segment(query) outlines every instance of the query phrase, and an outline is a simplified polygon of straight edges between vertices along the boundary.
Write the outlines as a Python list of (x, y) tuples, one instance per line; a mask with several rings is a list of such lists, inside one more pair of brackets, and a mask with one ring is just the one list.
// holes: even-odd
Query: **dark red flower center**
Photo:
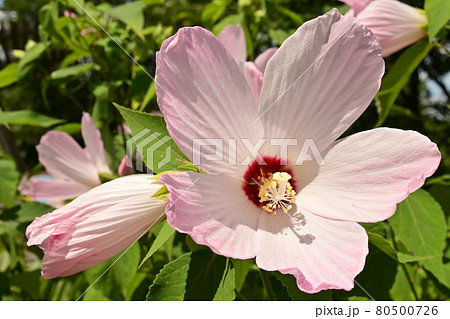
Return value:
[(242, 187), (249, 200), (254, 203), (257, 207), (262, 208), (267, 211), (276, 213), (277, 208), (285, 211), (289, 210), (289, 203), (295, 201), (296, 185), (296, 181), (293, 174), (292, 169), (289, 165), (283, 165), (282, 162), (286, 162), (277, 157), (264, 156), (262, 161), (254, 160), (248, 167), (243, 177), (244, 181)]

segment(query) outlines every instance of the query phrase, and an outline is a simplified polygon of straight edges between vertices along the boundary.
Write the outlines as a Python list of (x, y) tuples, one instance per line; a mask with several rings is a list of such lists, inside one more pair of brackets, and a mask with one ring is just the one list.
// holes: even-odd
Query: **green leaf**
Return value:
[[(236, 25), (240, 24), (242, 27), (244, 20), (244, 16), (241, 12), (240, 14), (231, 15), (227, 16), (224, 18), (214, 26), (212, 32), (216, 35), (217, 35), (228, 25)], [(247, 50), (249, 51), (248, 47)]]
[(55, 25), (58, 18), (58, 6), (55, 2), (51, 2), (43, 6), (42, 6), (39, 12), (39, 34), (42, 41), (48, 41), (50, 36), (54, 36), (60, 43), (64, 41), (61, 35), (58, 33)]
[(428, 34), (430, 42), (431, 42), (441, 29), (445, 25), (446, 25), (450, 18), (450, 2), (447, 0), (425, 0), (424, 8), (428, 19)]
[(6, 271), (10, 266), (10, 256), (8, 250), (3, 244), (0, 240), (0, 273), (2, 273)]
[(188, 160), (171, 138), (167, 130), (163, 116), (153, 115), (128, 109), (116, 104), (114, 104), (129, 125), (134, 135), (133, 141), (147, 166), (155, 173), (163, 172), (169, 170), (180, 170), (179, 167), (189, 162)]
[(17, 216), (16, 221), (22, 223), (28, 223), (32, 221), (37, 217), (39, 217), (47, 213), (51, 212), (55, 210), (55, 208), (49, 206), (38, 202), (27, 202), (22, 204), (21, 203), (19, 210), (16, 212)]
[(230, 4), (230, 0), (214, 0), (207, 4), (203, 10), (201, 17), (203, 23), (208, 24), (214, 24), (222, 15), (225, 10), (229, 5)]
[[(128, 293), (128, 288), (136, 274), (140, 258), (140, 246), (138, 242), (136, 242), (124, 253), (122, 252), (111, 259), (105, 262), (84, 271), (84, 274), (89, 284), (95, 284), (95, 288), (101, 292), (94, 297), (87, 294), (84, 296), (83, 300), (89, 300), (89, 298), (98, 300), (102, 300), (106, 298), (116, 300), (119, 298), (124, 298)], [(106, 270), (107, 272), (102, 276), (101, 276)]]
[(293, 301), (320, 301), (318, 300), (327, 301), (331, 301), (331, 291), (329, 290), (322, 291), (318, 293), (314, 294), (308, 294), (302, 291), (298, 288), (296, 279), (293, 275), (283, 274), (279, 272), (275, 272), (276, 277), (283, 285), (287, 290), (289, 295)]
[(413, 255), (422, 256), (437, 256), (426, 260), (419, 261), (419, 263), (432, 273), (439, 281), (448, 287), (450, 286), (450, 272), (447, 271), (450, 264), (444, 265), (442, 260), (443, 252), (446, 242), (446, 235), (447, 227), (444, 214), (438, 203), (426, 191), (419, 189), (398, 205), (397, 213), (388, 220), (394, 231), (396, 238), (402, 242)]
[[(371, 243), (369, 243), (369, 254), (366, 259), (366, 263), (363, 270), (355, 279), (355, 286), (350, 292), (336, 291), (336, 296), (348, 299), (353, 296), (358, 296), (378, 300), (390, 300), (389, 292), (394, 282), (397, 271), (398, 263)], [(333, 297), (335, 294), (333, 291)]]
[[(226, 267), (222, 280), (219, 284), (219, 286), (214, 297), (213, 301), (231, 301), (235, 299), (236, 297), (234, 289), (235, 289), (235, 269), (230, 267)], [(229, 259), (227, 259), (227, 263), (229, 266)]]
[(163, 221), (164, 224), (158, 234), (152, 245), (144, 258), (141, 262), (139, 266), (139, 268), (167, 241), (170, 237), (174, 236), (176, 232), (167, 222), (168, 221)]
[(435, 44), (429, 44), (425, 39), (412, 46), (402, 53), (390, 70), (383, 78), (380, 90), (376, 96), (376, 103), (379, 119), (376, 125), (377, 127), (382, 125), (386, 119), (400, 92), (407, 83), (410, 76)]
[(142, 0), (143, 3), (147, 5), (162, 5), (164, 4), (164, 0)]
[(60, 65), (61, 68), (65, 68), (69, 66), (71, 64), (81, 59), (86, 57), (90, 57), (91, 55), (87, 52), (79, 50), (75, 50), (75, 51), (67, 55), (62, 61)]
[(59, 125), (53, 128), (53, 130), (58, 131), (64, 132), (70, 135), (72, 135), (79, 134), (81, 131), (81, 124), (79, 123), (69, 123), (65, 124)]
[(103, 128), (105, 123), (108, 123), (113, 117), (113, 108), (108, 99), (110, 92), (110, 88), (109, 83), (102, 83), (97, 85), (93, 91), (93, 93), (96, 99), (93, 108), (92, 115), (93, 121), (97, 124), (99, 128)]
[(165, 265), (155, 279), (151, 286), (146, 300), (232, 300), (235, 298), (234, 289), (234, 271), (230, 266), (229, 260), (206, 249), (188, 253)]
[(375, 223), (359, 223), (360, 225), (364, 227), (367, 233), (377, 234), (385, 238), (387, 234), (388, 227), (387, 223), (383, 222), (377, 222)]
[[(3, 116), (3, 112), (0, 106), (0, 125), (4, 125), (8, 130), (12, 130), (11, 129), (6, 120)], [(0, 148), (0, 157), (3, 153)]]
[[(422, 284), (427, 278), (426, 274), (424, 270), (415, 266), (411, 264), (407, 264), (405, 265), (399, 265), (397, 270), (397, 274), (393, 285), (389, 292), (391, 296), (393, 301), (416, 301), (413, 291), (411, 287), (412, 285), (418, 296), (418, 299), (421, 300), (423, 289)], [(426, 284), (429, 285), (429, 280)]]
[(197, 244), (192, 238), (191, 236), (187, 235), (185, 240), (186, 244), (190, 250), (191, 251), (193, 252), (199, 250), (203, 249), (207, 249), (207, 247), (206, 246)]
[(269, 36), (279, 44), (281, 45), (291, 34), (288, 32), (282, 29), (270, 29), (269, 32)]
[(391, 244), (391, 243), (381, 236), (377, 234), (371, 233), (368, 232), (368, 236), (371, 243), (373, 244), (389, 256), (394, 259), (401, 263), (413, 262), (418, 261), (432, 259), (438, 255), (426, 256), (417, 256), (405, 254), (406, 253), (397, 252)]
[(438, 201), (444, 212), (448, 217), (450, 214), (450, 185), (436, 184), (432, 185), (429, 189), (430, 194), (432, 195), (434, 199)]
[(235, 287), (237, 291), (240, 291), (245, 282), (246, 276), (247, 278), (248, 273), (254, 264), (254, 261), (251, 259), (242, 260), (236, 259), (231, 259), (232, 263), (235, 270)]
[(143, 99), (148, 99), (146, 94), (150, 94), (151, 87), (154, 86), (154, 82), (151, 79), (139, 66), (133, 65), (133, 69), (132, 73), (134, 74), (131, 87), (132, 93), (132, 101), (131, 105), (133, 110), (146, 108), (143, 106), (144, 102), (148, 105), (149, 100), (145, 101)]
[(14, 161), (10, 159), (0, 159), (0, 203), (3, 203), (6, 207), (10, 207), (14, 205), (16, 200), (16, 191), (19, 179), (19, 174), (16, 169), (16, 165)]
[(450, 174), (445, 174), (438, 177), (434, 177), (429, 179), (426, 183), (427, 185), (434, 184), (445, 185), (450, 186)]
[(397, 260), (397, 252), (387, 240), (378, 234), (368, 233), (368, 236), (371, 243), (378, 247), (378, 248), (389, 256), (396, 260)]
[(23, 58), (19, 61), (18, 66), (17, 74), (19, 83), (23, 84), (28, 78), (31, 74), (38, 66), (38, 62), (45, 54), (48, 47), (46, 43), (41, 42), (41, 43), (34, 44), (31, 48), (27, 49)]
[(281, 6), (277, 6), (276, 9), (278, 11), (282, 14), (291, 19), (294, 24), (294, 25), (299, 26), (303, 24), (304, 22), (303, 18), (297, 13), (285, 7)]
[(31, 110), (21, 110), (17, 111), (8, 111), (2, 112), (2, 121), (5, 121), (1, 124), (6, 123), (12, 125), (26, 125), (42, 127), (50, 127), (63, 122), (63, 120), (58, 119), (37, 113)]
[(96, 68), (96, 64), (91, 63), (87, 63), (85, 64), (80, 64), (63, 68), (61, 68), (53, 72), (52, 72), (50, 76), (52, 80), (58, 84), (64, 84), (70, 82), (70, 81), (80, 77), (90, 71)]
[(143, 111), (150, 102), (156, 95), (155, 81), (152, 81), (148, 88), (141, 104), (139, 107), (139, 111)]
[(13, 62), (15, 63), (11, 63), (4, 68), (0, 71), (0, 88), (6, 87), (16, 82), (17, 82), (18, 78), (17, 72), (18, 68), (18, 63)]
[(144, 22), (144, 15), (143, 11), (145, 4), (141, 1), (133, 1), (135, 2), (126, 3), (105, 11), (114, 17), (118, 19), (124, 23), (128, 26), (143, 40), (146, 40), (143, 32)]

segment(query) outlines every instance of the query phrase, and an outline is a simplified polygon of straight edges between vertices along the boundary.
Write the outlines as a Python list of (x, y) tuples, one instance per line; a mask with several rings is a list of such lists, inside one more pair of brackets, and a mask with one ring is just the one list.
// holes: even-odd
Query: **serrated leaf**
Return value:
[(18, 63), (10, 63), (0, 71), (0, 88), (6, 87), (16, 82), (17, 82), (18, 78), (17, 72), (18, 68)]
[(147, 300), (232, 300), (235, 298), (234, 291), (234, 272), (231, 268), (227, 258), (217, 255), (206, 249), (188, 253), (165, 265), (164, 267), (156, 277), (152, 285), (147, 296)]
[(425, 0), (424, 8), (428, 19), (428, 34), (430, 43), (444, 25), (446, 25), (450, 18), (450, 2), (447, 0)]
[(172, 139), (167, 130), (166, 124), (162, 116), (145, 113), (128, 109), (117, 104), (114, 104), (129, 125), (133, 133), (133, 140), (129, 140), (127, 143), (131, 142), (136, 145), (138, 151), (141, 155), (146, 165), (151, 169), (153, 173), (158, 173), (170, 170), (179, 170), (180, 166), (186, 165), (189, 161)]
[(438, 203), (425, 191), (420, 189), (398, 204), (397, 213), (388, 220), (394, 231), (396, 238), (402, 242), (410, 252), (418, 256), (438, 256), (430, 259), (419, 261), (419, 263), (432, 273), (439, 281), (448, 287), (450, 286), (450, 273), (447, 271), (450, 264), (444, 265), (442, 260), (443, 252), (446, 242), (446, 235), (447, 227), (444, 214)]
[(331, 291), (329, 290), (322, 291), (318, 293), (314, 294), (308, 294), (302, 291), (298, 288), (296, 279), (293, 275), (283, 274), (279, 272), (275, 272), (276, 277), (282, 284), (287, 290), (289, 295), (293, 301), (319, 301), (317, 300), (330, 301), (331, 299)]
[[(234, 289), (235, 289), (235, 269), (230, 267), (226, 267), (222, 280), (219, 284), (219, 286), (214, 297), (213, 301), (231, 301), (235, 299), (236, 297)], [(229, 260), (227, 260), (228, 265), (229, 264)]]
[(144, 258), (141, 262), (139, 266), (139, 268), (161, 247), (166, 241), (176, 233), (175, 229), (172, 228), (167, 222), (168, 221), (162, 221), (163, 225), (158, 234), (152, 245)]
[(30, 110), (20, 110), (18, 111), (6, 111), (2, 112), (2, 119), (3, 123), (6, 123), (12, 125), (26, 125), (42, 127), (50, 127), (61, 123), (65, 121), (58, 119), (37, 113), (37, 112)]
[(10, 207), (14, 205), (16, 200), (16, 191), (19, 179), (19, 174), (16, 169), (16, 165), (14, 161), (10, 159), (0, 159), (0, 203), (3, 203), (6, 207)]
[(379, 119), (376, 125), (377, 127), (382, 125), (386, 119), (400, 92), (407, 83), (410, 76), (429, 52), (434, 45), (429, 43), (425, 40), (422, 40), (409, 48), (402, 53), (390, 70), (383, 78), (380, 90), (376, 96), (376, 103)]

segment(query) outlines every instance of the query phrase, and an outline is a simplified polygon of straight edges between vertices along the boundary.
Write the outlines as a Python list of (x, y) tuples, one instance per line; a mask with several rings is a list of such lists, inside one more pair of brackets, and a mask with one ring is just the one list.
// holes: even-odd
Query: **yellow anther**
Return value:
[(276, 214), (279, 209), (286, 213), (292, 208), (291, 203), (295, 203), (296, 198), (296, 194), (289, 182), (292, 176), (285, 172), (277, 172), (273, 174), (269, 173), (266, 177), (262, 176), (259, 178), (260, 192), (259, 190), (260, 203), (266, 203), (262, 208), (269, 213)]

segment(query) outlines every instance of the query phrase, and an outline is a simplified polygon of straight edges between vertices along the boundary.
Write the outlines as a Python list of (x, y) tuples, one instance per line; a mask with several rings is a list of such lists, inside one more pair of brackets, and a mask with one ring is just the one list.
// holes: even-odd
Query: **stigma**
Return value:
[(286, 213), (292, 208), (292, 203), (295, 203), (296, 197), (296, 193), (289, 181), (292, 177), (291, 175), (285, 172), (275, 172), (274, 174), (270, 173), (265, 176), (263, 175), (258, 178), (258, 184), (260, 188), (259, 193), (259, 201), (262, 205), (262, 208), (267, 212), (275, 215), (279, 209)]

